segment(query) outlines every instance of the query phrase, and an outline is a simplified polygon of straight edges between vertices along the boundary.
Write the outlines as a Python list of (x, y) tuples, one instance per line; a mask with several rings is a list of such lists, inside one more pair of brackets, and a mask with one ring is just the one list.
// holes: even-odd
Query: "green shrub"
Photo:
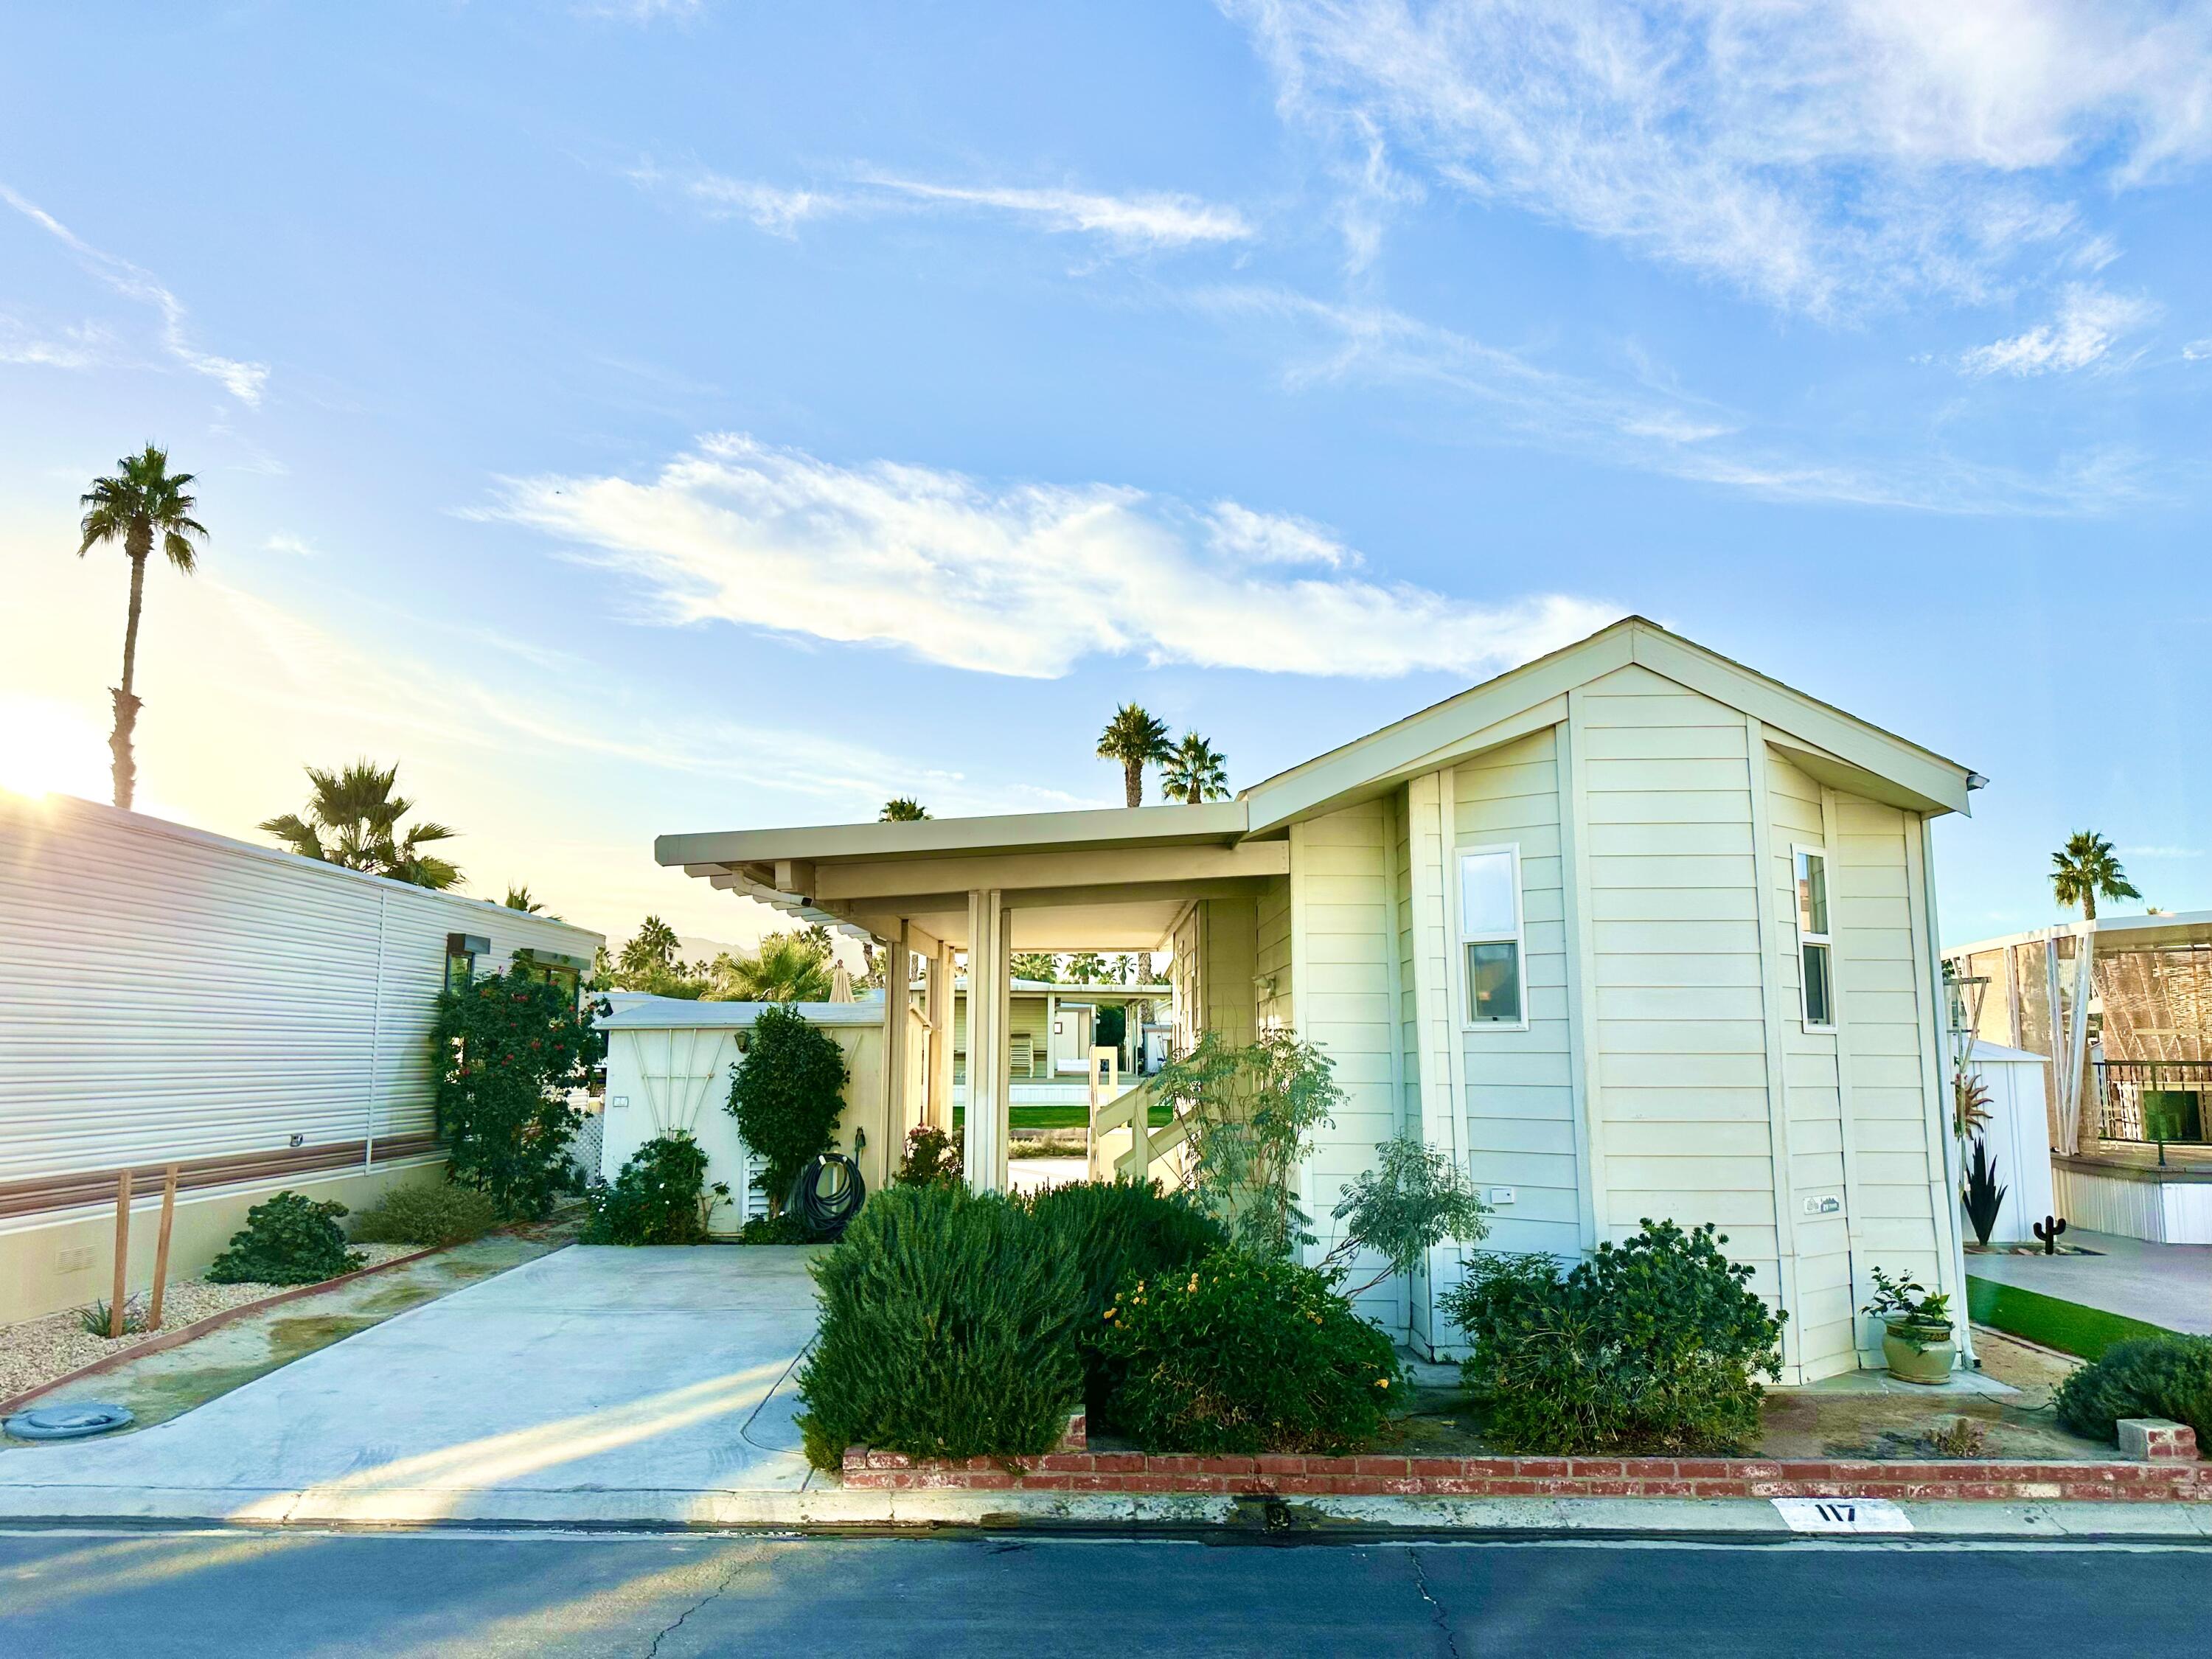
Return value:
[(772, 1215), (756, 1217), (744, 1222), (737, 1236), (737, 1243), (746, 1245), (796, 1245), (813, 1242), (812, 1232), (804, 1221), (793, 1213), (783, 1212)]
[(336, 1218), (348, 1213), (346, 1206), (335, 1201), (317, 1202), (294, 1192), (284, 1191), (248, 1210), (246, 1226), (233, 1236), (227, 1249), (213, 1262), (204, 1276), (211, 1282), (294, 1285), (319, 1282), (361, 1267), (366, 1258), (349, 1250)]
[(705, 1241), (708, 1191), (726, 1199), (727, 1187), (718, 1182), (711, 1190), (703, 1184), (708, 1157), (687, 1132), (674, 1130), (647, 1142), (628, 1158), (613, 1183), (596, 1182), (586, 1194), (590, 1213), (580, 1239), (583, 1243), (631, 1246), (696, 1244)]
[(1030, 1212), (1042, 1227), (1050, 1249), (1073, 1262), (1080, 1285), (1077, 1333), (1085, 1363), (1086, 1405), (1098, 1425), (1115, 1425), (1122, 1367), (1104, 1352), (1102, 1316), (1118, 1286), (1131, 1278), (1155, 1277), (1169, 1269), (1186, 1267), (1228, 1242), (1221, 1225), (1180, 1199), (1164, 1196), (1157, 1185), (1112, 1182), (1073, 1183), (1045, 1189), (1028, 1201)]
[(1300, 1172), (1313, 1155), (1316, 1131), (1332, 1124), (1331, 1111), (1347, 1097), (1334, 1079), (1334, 1062), (1325, 1052), (1285, 1029), (1270, 1028), (1249, 1045), (1239, 1046), (1209, 1030), (1188, 1053), (1170, 1061), (1154, 1078), (1154, 1093), (1190, 1123), (1188, 1191), (1195, 1205), (1223, 1223), (1238, 1245), (1258, 1255), (1289, 1258), (1301, 1247), (1317, 1242), (1299, 1200)]
[(958, 1183), (963, 1178), (961, 1150), (944, 1130), (923, 1124), (908, 1132), (903, 1157), (893, 1178), (897, 1184), (909, 1186)]
[(1364, 1445), (1380, 1431), (1401, 1370), (1389, 1337), (1357, 1315), (1336, 1291), (1332, 1276), (1277, 1257), (1258, 1257), (1223, 1247), (1191, 1266), (1128, 1280), (1099, 1322), (1107, 1356), (1123, 1372), (1114, 1405), (1117, 1419), (1147, 1450), (1195, 1453), (1334, 1452)]
[(843, 1053), (835, 1038), (789, 1007), (763, 1007), (750, 1033), (745, 1058), (735, 1066), (727, 1107), (748, 1149), (763, 1160), (764, 1169), (753, 1184), (767, 1194), (771, 1208), (780, 1210), (793, 1185), (811, 1160), (833, 1148), (848, 1072)]
[(2105, 1350), (2102, 1357), (2065, 1378), (2052, 1401), (2060, 1420), (2075, 1431), (2108, 1441), (2117, 1439), (2116, 1421), (2123, 1418), (2155, 1417), (2190, 1424), (2203, 1445), (2212, 1446), (2212, 1337), (2178, 1334), (2121, 1340)]
[(583, 1080), (605, 1045), (569, 991), (537, 977), (520, 962), (506, 976), (495, 975), (441, 994), (431, 1042), (439, 1068), (436, 1103), (438, 1133), (447, 1146), (451, 1180), (489, 1194), (501, 1215), (542, 1218), (574, 1180), (568, 1147), (581, 1119), (559, 1091)]
[(1747, 1285), (1750, 1267), (1729, 1261), (1711, 1224), (1686, 1232), (1672, 1222), (1646, 1220), (1640, 1233), (1620, 1245), (1607, 1243), (1568, 1273), (1550, 1256), (1477, 1256), (1466, 1279), (1443, 1295), (1441, 1304), (1474, 1344), (1463, 1374), (1478, 1402), (1489, 1409), (1488, 1436), (1507, 1451), (1559, 1454), (1600, 1452), (1732, 1452), (1749, 1449), (1759, 1434), (1760, 1375), (1778, 1370), (1781, 1322)]
[(1073, 1260), (1050, 1247), (1044, 1230), (1024, 1206), (1000, 1196), (972, 1194), (961, 1187), (892, 1187), (872, 1195), (839, 1243), (811, 1264), (821, 1304), (818, 1338), (799, 1381), (805, 1453), (817, 1467), (835, 1470), (849, 1444), (942, 1458), (1040, 1454), (1054, 1445), (1081, 1391), (1083, 1373), (1073, 1329), (1083, 1290)]
[(486, 1234), (499, 1224), (497, 1207), (489, 1194), (441, 1180), (434, 1183), (399, 1187), (388, 1191), (377, 1203), (356, 1213), (350, 1231), (352, 1242), (443, 1246), (468, 1242)]

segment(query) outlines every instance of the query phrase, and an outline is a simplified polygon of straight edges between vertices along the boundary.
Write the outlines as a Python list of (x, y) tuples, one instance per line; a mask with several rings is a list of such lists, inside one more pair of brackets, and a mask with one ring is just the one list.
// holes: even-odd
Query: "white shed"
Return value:
[(1996, 1182), (2007, 1190), (1991, 1238), (1992, 1243), (2032, 1241), (2032, 1225), (2053, 1212), (2052, 1168), (2045, 1091), (2045, 1057), (1984, 1040), (1973, 1044), (1969, 1067), (1981, 1077), (1990, 1094), (1990, 1118), (1982, 1138), (1993, 1160)]
[[(554, 972), (586, 968), (601, 937), (583, 928), (455, 894), (437, 893), (88, 801), (0, 793), (0, 1323), (31, 1317), (106, 1295), (112, 1268), (112, 1210), (121, 1171), (132, 1170), (138, 1211), (155, 1207), (165, 1166), (180, 1166), (172, 1272), (197, 1273), (221, 1249), (251, 1205), (284, 1186), (356, 1206), (437, 1164), (429, 1027), (447, 973), (498, 970), (523, 951)], [(132, 1284), (150, 1277), (154, 1228), (134, 1224)]]

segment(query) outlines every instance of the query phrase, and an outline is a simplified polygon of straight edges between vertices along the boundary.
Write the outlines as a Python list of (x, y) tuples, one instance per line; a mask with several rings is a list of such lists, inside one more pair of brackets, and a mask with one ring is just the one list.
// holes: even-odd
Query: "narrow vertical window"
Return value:
[(1522, 976), (1523, 951), (1517, 848), (1474, 849), (1459, 854), (1459, 876), (1462, 941), (1466, 971), (1467, 1021), (1470, 1025), (1520, 1024), (1525, 1020)]
[(1803, 1022), (1808, 1028), (1834, 1029), (1835, 1014), (1828, 892), (1826, 876), (1826, 855), (1824, 850), (1798, 847), (1794, 853)]

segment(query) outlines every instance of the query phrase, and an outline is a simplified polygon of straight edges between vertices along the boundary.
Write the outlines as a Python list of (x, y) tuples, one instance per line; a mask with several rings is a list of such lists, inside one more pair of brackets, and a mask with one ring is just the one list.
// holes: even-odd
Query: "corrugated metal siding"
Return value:
[(489, 937), (497, 967), (523, 946), (588, 957), (599, 936), (552, 920), (410, 888), (86, 802), (0, 797), (0, 1180), (283, 1147), (296, 1133), (308, 1145), (425, 1133), (432, 1127), (432, 1060), (427, 1041), (450, 931)]

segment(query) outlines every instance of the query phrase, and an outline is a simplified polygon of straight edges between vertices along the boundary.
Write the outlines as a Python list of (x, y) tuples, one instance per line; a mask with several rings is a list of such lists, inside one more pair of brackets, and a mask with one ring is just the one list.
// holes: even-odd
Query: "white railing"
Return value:
[(1127, 1127), (1132, 1138), (1127, 1150), (1111, 1160), (1110, 1178), (1141, 1182), (1157, 1176), (1170, 1188), (1181, 1183), (1181, 1160), (1175, 1159), (1164, 1169), (1154, 1168), (1175, 1154), (1190, 1137), (1188, 1120), (1181, 1117), (1155, 1133), (1149, 1121), (1156, 1095), (1153, 1081), (1148, 1079), (1125, 1091), (1120, 1091), (1117, 1050), (1104, 1048), (1093, 1049), (1089, 1073), (1090, 1110), (1089, 1176), (1095, 1181), (1109, 1176), (1102, 1142), (1104, 1135)]

